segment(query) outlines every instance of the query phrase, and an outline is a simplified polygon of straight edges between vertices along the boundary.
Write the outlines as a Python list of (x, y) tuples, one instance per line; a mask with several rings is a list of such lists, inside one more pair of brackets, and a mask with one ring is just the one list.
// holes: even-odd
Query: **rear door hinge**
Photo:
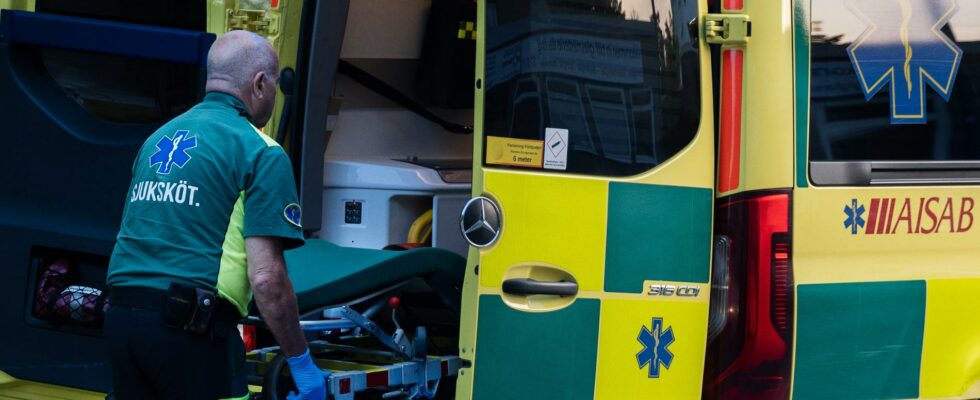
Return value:
[(705, 36), (707, 43), (712, 44), (728, 45), (737, 44), (746, 44), (748, 39), (751, 35), (751, 22), (746, 14), (706, 14), (704, 22), (705, 30)]

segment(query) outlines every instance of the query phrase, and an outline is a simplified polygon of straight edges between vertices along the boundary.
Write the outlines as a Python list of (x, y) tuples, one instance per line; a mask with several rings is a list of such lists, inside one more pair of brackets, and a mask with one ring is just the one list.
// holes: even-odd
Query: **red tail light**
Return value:
[[(728, 276), (714, 276), (711, 324), (713, 331), (707, 348), (704, 389), (704, 399), (789, 399), (792, 345), (793, 311), (793, 283), (790, 216), (791, 198), (789, 191), (768, 191), (728, 197), (717, 202), (715, 233), (721, 237), (716, 243), (716, 270)], [(729, 247), (720, 249), (719, 245)]]

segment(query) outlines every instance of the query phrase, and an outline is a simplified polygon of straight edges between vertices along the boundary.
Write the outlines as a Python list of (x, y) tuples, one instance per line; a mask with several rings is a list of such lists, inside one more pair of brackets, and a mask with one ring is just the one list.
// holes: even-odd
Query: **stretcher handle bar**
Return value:
[[(301, 320), (300, 323), (301, 328), (305, 331), (315, 331), (339, 329), (348, 329), (357, 328), (357, 324), (347, 319), (331, 319), (329, 320)], [(245, 324), (250, 325), (254, 325), (260, 327), (266, 327), (264, 321), (257, 317), (250, 316), (245, 320)]]
[(18, 44), (132, 57), (205, 66), (207, 53), (216, 38), (214, 34), (204, 32), (62, 15), (6, 10), (1, 10), (0, 15), (0, 44)]
[(522, 296), (538, 295), (576, 296), (578, 291), (578, 286), (576, 282), (557, 281), (559, 282), (540, 281), (529, 278), (516, 278), (503, 280), (502, 289), (503, 293)]

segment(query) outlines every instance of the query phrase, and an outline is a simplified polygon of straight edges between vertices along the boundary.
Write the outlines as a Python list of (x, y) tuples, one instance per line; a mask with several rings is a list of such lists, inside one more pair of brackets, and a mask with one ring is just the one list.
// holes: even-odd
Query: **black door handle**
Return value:
[(546, 295), (573, 296), (577, 295), (578, 289), (577, 283), (562, 281), (558, 282), (540, 281), (528, 278), (516, 278), (504, 280), (502, 286), (502, 291), (508, 294), (525, 296), (530, 295)]

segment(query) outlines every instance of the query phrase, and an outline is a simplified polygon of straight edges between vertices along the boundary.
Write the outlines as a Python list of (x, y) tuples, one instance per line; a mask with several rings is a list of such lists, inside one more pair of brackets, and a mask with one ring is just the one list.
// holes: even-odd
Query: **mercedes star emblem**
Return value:
[(497, 205), (490, 198), (479, 196), (468, 201), (463, 208), (460, 222), (460, 226), (463, 236), (470, 245), (481, 248), (486, 247), (494, 243), (498, 237), (501, 229), (501, 222), (500, 211)]

